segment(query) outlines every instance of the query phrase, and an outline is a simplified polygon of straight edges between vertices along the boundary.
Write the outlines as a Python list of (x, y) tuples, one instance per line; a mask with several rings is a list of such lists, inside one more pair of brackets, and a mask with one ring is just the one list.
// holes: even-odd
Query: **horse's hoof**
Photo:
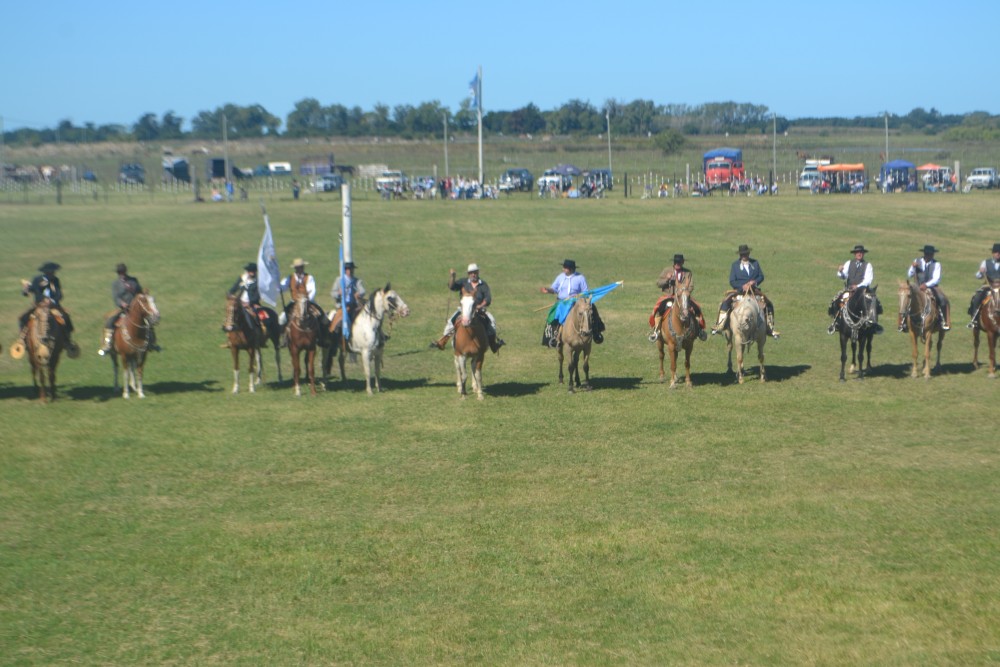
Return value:
[(991, 379), (995, 379), (997, 374), (992, 372), (988, 374), (987, 377)]
[(839, 379), (840, 382), (846, 382), (846, 380), (845, 376), (841, 375)]

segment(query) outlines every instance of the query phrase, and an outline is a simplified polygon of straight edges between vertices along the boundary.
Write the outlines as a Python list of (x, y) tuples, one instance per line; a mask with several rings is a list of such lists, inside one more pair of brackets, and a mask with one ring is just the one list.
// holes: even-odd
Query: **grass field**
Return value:
[[(963, 318), (977, 267), (995, 241), (996, 194), (674, 199), (668, 200), (541, 201), (525, 197), (495, 202), (354, 202), (354, 258), (369, 288), (391, 281), (414, 313), (391, 330), (382, 395), (366, 397), (357, 365), (319, 397), (293, 397), (286, 354), (281, 385), (266, 354), (267, 385), (257, 393), (232, 395), (229, 352), (220, 348), (225, 291), (256, 252), (264, 228), (257, 204), (134, 203), (110, 206), (0, 206), (6, 259), (0, 272), (3, 353), (0, 379), (0, 664), (733, 664), (902, 665), (991, 664), (1000, 661), (1000, 461), (991, 414), (999, 385), (971, 367), (971, 337)], [(720, 339), (695, 344), (693, 391), (658, 384), (656, 348), (645, 339), (658, 273), (678, 251), (695, 274), (695, 299), (714, 312), (740, 243), (750, 243), (762, 265), (783, 338), (766, 344), (768, 382), (732, 383)], [(595, 391), (570, 396), (556, 382), (556, 356), (539, 345), (548, 285), (565, 257), (574, 258), (592, 286), (626, 281), (599, 304), (609, 331), (590, 363)], [(6, 355), (25, 304), (16, 282), (50, 259), (57, 262), (84, 355), (59, 366), (61, 398), (47, 406), (35, 401), (27, 364)], [(95, 354), (116, 262), (123, 261), (158, 298), (162, 351), (146, 365), (146, 399), (125, 401), (111, 391), (110, 363)], [(448, 270), (479, 262), (507, 348), (485, 362), (486, 401), (458, 401), (450, 353), (426, 350), (456, 303), (445, 288)], [(910, 379), (908, 339), (894, 331), (895, 285), (925, 242), (938, 246), (957, 326), (944, 342), (943, 369), (928, 381)], [(886, 311), (886, 334), (875, 338), (873, 377), (840, 383), (838, 342), (826, 333), (826, 306), (840, 284), (834, 273), (856, 242), (868, 246)], [(280, 263), (304, 256), (320, 285), (319, 303), (329, 307), (340, 223), (338, 200), (275, 200), (268, 204)]]

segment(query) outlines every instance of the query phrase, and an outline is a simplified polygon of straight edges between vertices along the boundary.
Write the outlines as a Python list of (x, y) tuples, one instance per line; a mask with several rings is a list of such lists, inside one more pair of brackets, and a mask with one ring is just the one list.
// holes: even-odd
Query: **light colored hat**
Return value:
[(294, 268), (301, 266), (303, 266), (303, 267), (309, 264), (309, 263), (301, 258), (295, 258), (291, 265), (293, 269)]
[(480, 268), (479, 270), (478, 264), (474, 263), (470, 263), (468, 266), (467, 272), (470, 273), (475, 272), (479, 272)]

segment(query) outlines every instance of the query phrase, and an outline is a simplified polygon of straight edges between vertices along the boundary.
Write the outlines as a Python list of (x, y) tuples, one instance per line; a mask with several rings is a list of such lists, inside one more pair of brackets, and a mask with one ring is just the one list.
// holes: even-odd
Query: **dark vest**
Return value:
[(932, 260), (925, 262), (924, 271), (916, 271), (916, 279), (918, 284), (923, 284), (933, 277), (934, 267), (936, 260)]
[(868, 262), (862, 261), (859, 266), (858, 262), (852, 259), (845, 283), (845, 286), (856, 285), (864, 280)]
[(986, 272), (985, 273), (987, 280), (991, 283), (1000, 279), (1000, 269), (994, 268), (995, 263), (994, 259), (991, 257), (985, 261)]

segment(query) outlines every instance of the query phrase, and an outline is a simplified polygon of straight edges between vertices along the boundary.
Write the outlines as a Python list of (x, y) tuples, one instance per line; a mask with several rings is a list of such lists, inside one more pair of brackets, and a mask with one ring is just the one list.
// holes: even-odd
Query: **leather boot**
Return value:
[(432, 340), (429, 346), (432, 349), (444, 350), (446, 345), (450, 339), (450, 335), (445, 335), (440, 338), (436, 340)]
[(720, 310), (717, 323), (711, 330), (711, 334), (715, 335), (721, 332), (725, 326), (728, 316), (728, 312), (724, 310)]
[(98, 351), (99, 356), (104, 356), (111, 352), (114, 330), (106, 327), (103, 331), (104, 337), (102, 347)]

